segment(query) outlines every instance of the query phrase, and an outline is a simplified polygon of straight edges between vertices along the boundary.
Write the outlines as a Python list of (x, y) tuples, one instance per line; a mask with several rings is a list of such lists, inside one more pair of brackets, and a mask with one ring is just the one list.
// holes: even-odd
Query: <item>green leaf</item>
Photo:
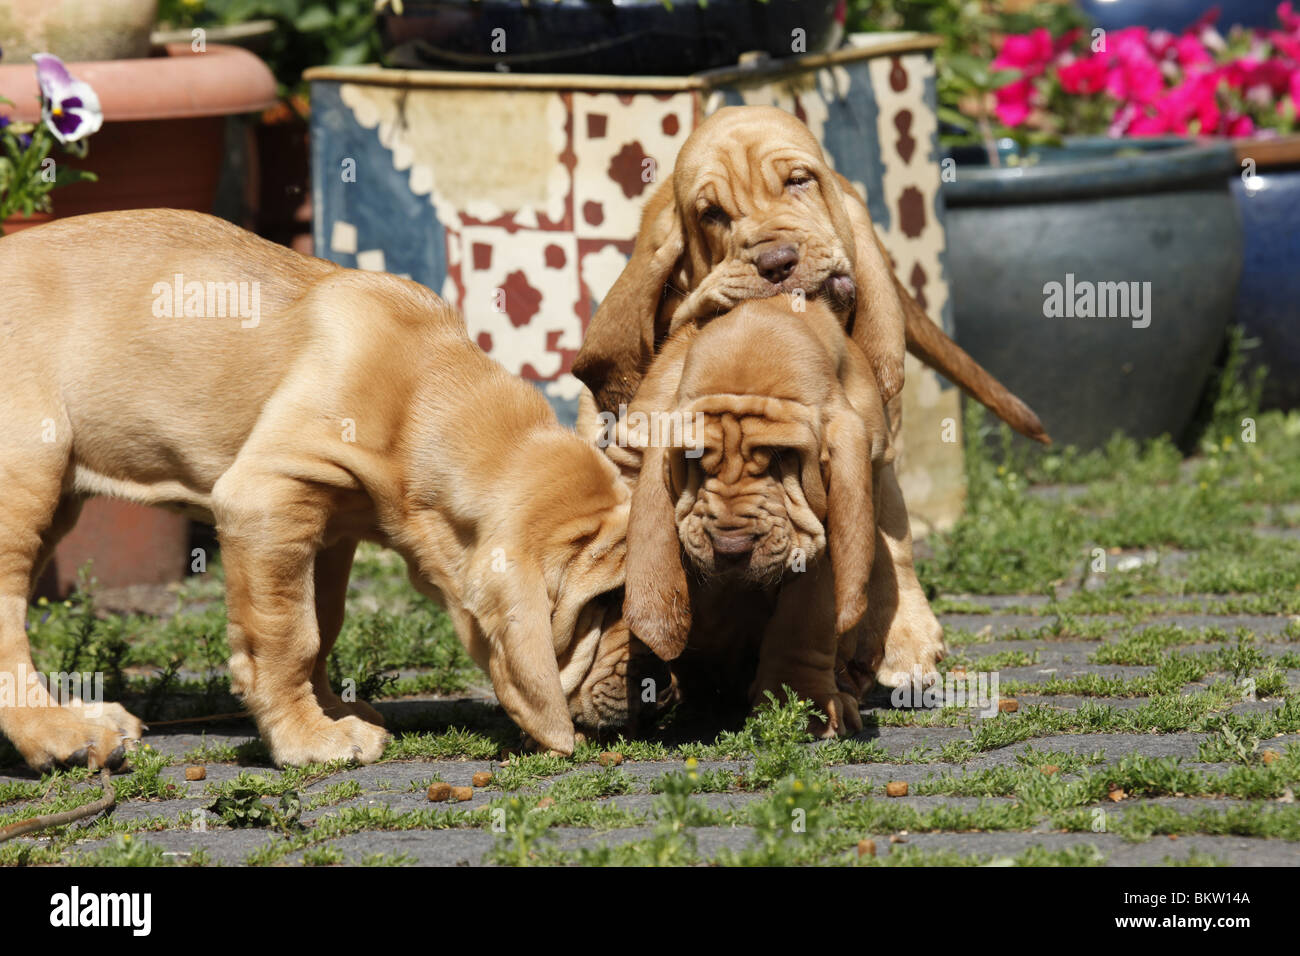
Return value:
[(315, 5), (307, 9), (294, 20), (294, 27), (301, 32), (314, 32), (326, 29), (333, 24), (334, 18), (329, 9), (323, 5)]
[(338, 49), (330, 58), (330, 64), (349, 66), (365, 63), (370, 57), (370, 44), (366, 42), (360, 42)]
[(968, 131), (972, 129), (974, 122), (972, 119), (954, 108), (943, 106), (937, 107), (937, 114), (940, 120)]

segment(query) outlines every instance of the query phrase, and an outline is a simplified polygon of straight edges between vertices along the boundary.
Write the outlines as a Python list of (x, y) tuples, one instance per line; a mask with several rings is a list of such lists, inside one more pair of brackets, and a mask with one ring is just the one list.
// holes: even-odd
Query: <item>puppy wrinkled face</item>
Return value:
[(816, 140), (797, 119), (774, 108), (764, 122), (780, 123), (781, 135), (774, 138), (753, 136), (751, 112), (732, 117), (725, 109), (706, 122), (710, 133), (685, 143), (675, 169), (674, 190), (686, 221), (692, 285), (717, 284), (722, 300), (733, 302), (785, 293), (827, 297), (838, 309), (851, 307), (854, 297), (851, 226), (839, 197), (839, 188)]
[(635, 730), (650, 724), (677, 701), (677, 689), (667, 664), (660, 660), (640, 641), (633, 636), (621, 616), (622, 594), (621, 590), (594, 600), (583, 612), (584, 624), (601, 628), (601, 635), (592, 666), (580, 684), (569, 695), (570, 714), (577, 728), (597, 734), (625, 729)]
[(725, 414), (705, 415), (701, 456), (692, 459), (679, 451), (670, 456), (668, 481), (675, 504), (678, 535), (689, 563), (703, 576), (758, 587), (775, 585), (788, 568), (801, 571), (825, 549), (825, 500), (817, 461), (808, 462), (808, 455), (816, 456), (816, 446), (786, 435), (791, 430), (788, 426), (774, 430), (762, 417)]

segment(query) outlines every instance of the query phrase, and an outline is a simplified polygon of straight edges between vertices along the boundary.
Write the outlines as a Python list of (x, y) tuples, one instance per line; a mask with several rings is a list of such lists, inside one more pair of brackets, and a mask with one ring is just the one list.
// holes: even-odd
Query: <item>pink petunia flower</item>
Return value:
[(1184, 35), (1177, 38), (1173, 44), (1175, 58), (1179, 65), (1185, 69), (1196, 65), (1212, 63), (1213, 59), (1209, 52), (1196, 36), (1190, 35)]
[(1277, 7), (1277, 16), (1284, 30), (1292, 34), (1300, 33), (1300, 16), (1294, 12), (1292, 4), (1290, 0), (1286, 0)]
[(992, 65), (995, 70), (1017, 69), (1026, 77), (1033, 77), (1042, 73), (1055, 52), (1051, 34), (1047, 29), (1040, 27), (1027, 34), (1011, 34), (1006, 37), (1000, 50)]
[(1150, 103), (1160, 95), (1165, 85), (1164, 78), (1159, 66), (1152, 60), (1135, 58), (1120, 64), (1109, 72), (1106, 81), (1106, 90), (1113, 97), (1121, 102), (1130, 101), (1140, 104)]
[(1108, 74), (1108, 65), (1105, 57), (1100, 55), (1088, 56), (1058, 67), (1057, 75), (1065, 92), (1075, 95), (1092, 95), (1100, 92), (1106, 87)]
[(1253, 120), (1250, 116), (1242, 115), (1235, 115), (1226, 124), (1222, 134), (1232, 138), (1247, 137), (1254, 135), (1256, 128)]
[(1032, 81), (1028, 79), (1023, 79), (995, 90), (996, 100), (995, 112), (1001, 122), (1010, 127), (1018, 126), (1026, 120), (1032, 108), (1032, 99), (1035, 91)]

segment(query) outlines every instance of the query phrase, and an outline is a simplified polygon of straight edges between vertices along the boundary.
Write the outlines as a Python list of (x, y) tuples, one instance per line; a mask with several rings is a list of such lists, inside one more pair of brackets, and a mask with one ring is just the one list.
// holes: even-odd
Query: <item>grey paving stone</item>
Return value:
[[(283, 839), (283, 837), (260, 829), (229, 830), (210, 826), (204, 833), (190, 829), (174, 829), (138, 834), (132, 838), (160, 847), (165, 851), (177, 854), (191, 854), (201, 849), (206, 850), (212, 863), (224, 865), (240, 865), (251, 852)], [(115, 837), (78, 843), (76, 849), (77, 853), (93, 853), (113, 845)]]
[(1151, 757), (1181, 757), (1193, 760), (1198, 754), (1200, 744), (1208, 735), (1197, 733), (1155, 734), (1127, 734), (1099, 733), (1095, 734), (1061, 734), (1019, 742), (994, 753), (1018, 753), (1031, 746), (1040, 751), (1055, 751), (1088, 754), (1099, 751), (1110, 757), (1119, 757), (1125, 754), (1136, 753)]
[(1053, 679), (1065, 679), (1087, 675), (1095, 675), (1108, 678), (1132, 679), (1138, 677), (1149, 676), (1156, 668), (1148, 666), (1102, 665), (1079, 663), (1066, 663), (1062, 661), (1047, 669), (1041, 664), (1018, 667), (1000, 668), (999, 673), (1001, 681), (1015, 681), (1029, 683), (1043, 683)]
[(1282, 615), (1259, 616), (1237, 615), (1212, 615), (1200, 613), (1176, 613), (1152, 617), (1144, 622), (1143, 630), (1155, 624), (1174, 625), (1189, 629), (1219, 628), (1232, 632), (1241, 626), (1256, 634), (1278, 634), (1287, 628), (1291, 621), (1290, 617)]
[(885, 751), (900, 753), (920, 746), (937, 750), (951, 742), (971, 739), (971, 730), (964, 728), (887, 727), (873, 727), (869, 726), (851, 739), (862, 741), (876, 740)]
[[(493, 834), (483, 829), (448, 829), (443, 830), (395, 831), (371, 831), (343, 836), (324, 844), (342, 851), (347, 865), (356, 865), (366, 858), (381, 854), (391, 857), (405, 856), (409, 858), (409, 865), (426, 866), (482, 866), (484, 857), (492, 848), (496, 839)], [(287, 863), (301, 863), (305, 852), (299, 851), (286, 858)]]
[(978, 634), (985, 633), (995, 637), (1016, 630), (1035, 631), (1050, 623), (1052, 619), (1029, 615), (1015, 614), (945, 614), (939, 616), (940, 623), (947, 630), (958, 629)]
[[(572, 851), (584, 847), (615, 846), (645, 840), (654, 835), (653, 827), (646, 826), (608, 831), (598, 831), (575, 828), (559, 831), (557, 843), (563, 850)], [(753, 844), (755, 838), (752, 828), (739, 826), (732, 828), (713, 827), (705, 828), (695, 828), (690, 831), (696, 842), (698, 852), (706, 859), (714, 857), (719, 851), (726, 849), (738, 852)]]
[[(674, 772), (682, 772), (687, 769), (684, 761), (625, 761), (619, 768), (646, 787), (652, 781)], [(748, 771), (752, 766), (752, 760), (735, 760), (729, 761), (699, 760), (696, 767), (697, 772), (706, 773), (720, 770), (739, 774)]]
[(253, 724), (247, 720), (226, 725), (231, 730), (214, 730), (206, 733), (172, 732), (150, 730), (146, 734), (144, 742), (163, 754), (175, 756), (182, 756), (197, 750), (202, 747), (238, 747), (253, 743), (259, 739)]
[(1022, 708), (1038, 705), (1061, 709), (1074, 710), (1086, 703), (1109, 707), (1119, 710), (1127, 710), (1136, 709), (1149, 703), (1149, 697), (1129, 697), (1125, 698), (1109, 697), (1089, 697), (1069, 695), (1046, 695), (1026, 693), (1017, 693), (1015, 698)]
[[(692, 799), (712, 810), (743, 810), (746, 806), (766, 798), (767, 794), (750, 792), (728, 792), (724, 793), (698, 793)], [(658, 794), (637, 793), (618, 795), (600, 799), (593, 802), (649, 817), (656, 803), (660, 798)]]

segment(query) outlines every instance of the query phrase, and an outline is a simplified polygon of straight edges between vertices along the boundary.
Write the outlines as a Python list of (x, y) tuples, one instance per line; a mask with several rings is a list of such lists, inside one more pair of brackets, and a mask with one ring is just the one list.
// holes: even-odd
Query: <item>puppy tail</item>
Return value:
[(904, 306), (906, 343), (908, 351), (982, 403), (1019, 433), (1043, 444), (1051, 444), (1051, 439), (1037, 415), (1020, 399), (1012, 393), (965, 352), (932, 321), (910, 293), (895, 277), (895, 283)]

